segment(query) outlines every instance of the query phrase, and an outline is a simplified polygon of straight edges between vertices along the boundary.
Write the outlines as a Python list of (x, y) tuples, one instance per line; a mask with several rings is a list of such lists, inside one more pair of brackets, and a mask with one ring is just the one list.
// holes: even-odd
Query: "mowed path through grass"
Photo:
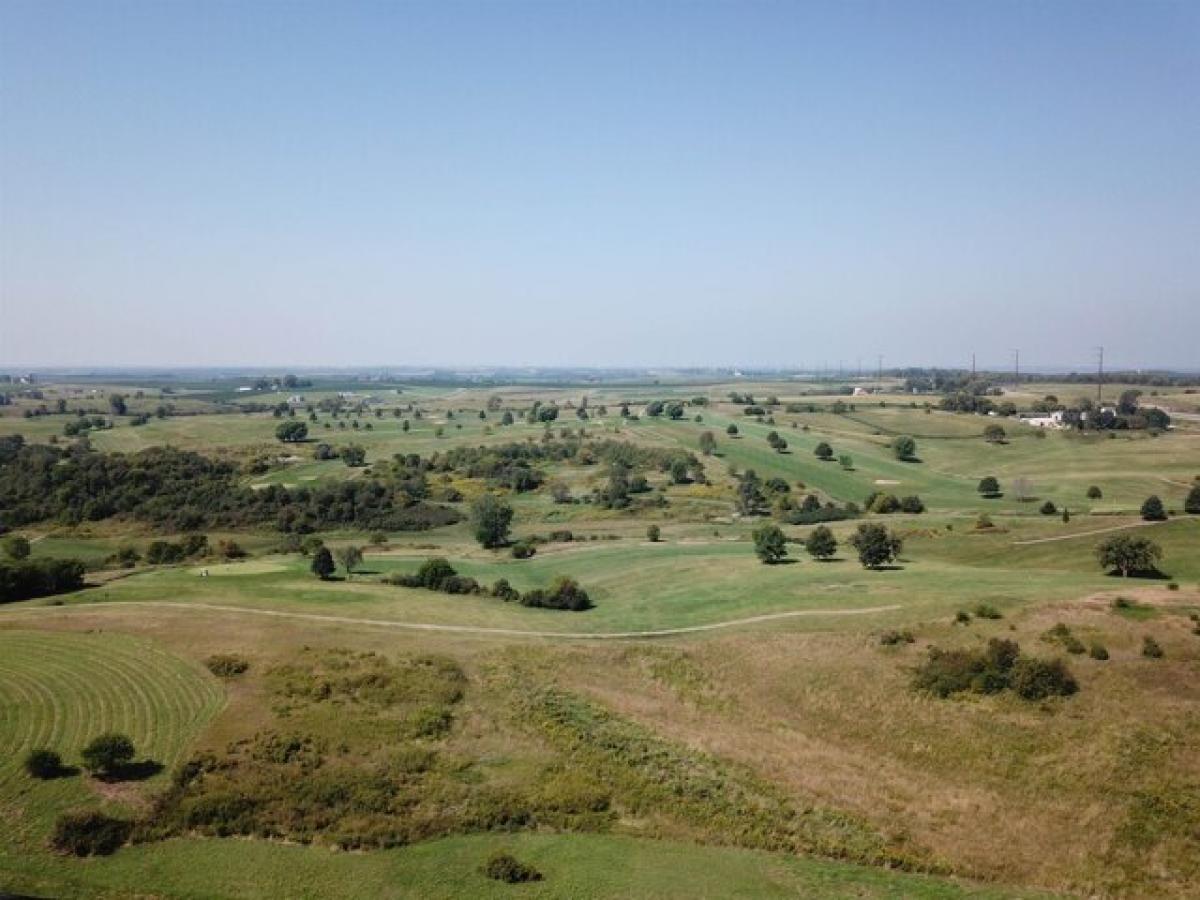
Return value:
[(199, 666), (168, 653), (143, 640), (115, 633), (68, 633), (0, 629), (0, 767), (0, 817), (5, 824), (0, 841), (0, 860), (42, 844), (57, 813), (77, 805), (97, 805), (101, 797), (82, 773), (41, 782), (27, 776), (22, 763), (31, 749), (46, 748), (58, 751), (67, 767), (79, 767), (81, 749), (89, 739), (112, 729), (130, 735), (137, 749), (137, 760), (152, 760), (164, 768), (146, 784), (153, 787), (164, 780), (195, 738), (223, 706), (225, 693), (216, 679)]

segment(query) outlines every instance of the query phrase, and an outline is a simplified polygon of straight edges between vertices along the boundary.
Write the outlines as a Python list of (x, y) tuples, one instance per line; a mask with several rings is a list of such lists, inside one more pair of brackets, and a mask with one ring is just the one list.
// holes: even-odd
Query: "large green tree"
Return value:
[(510, 528), (514, 513), (512, 507), (496, 494), (487, 493), (482, 495), (473, 502), (471, 508), (471, 523), (474, 536), (483, 548), (494, 548), (504, 546), (508, 540)]
[(820, 560), (827, 560), (834, 556), (838, 547), (838, 543), (832, 531), (826, 526), (822, 525), (815, 528), (808, 536), (805, 542), (805, 549), (813, 557)]
[(778, 563), (787, 556), (786, 539), (781, 529), (773, 524), (764, 524), (753, 531), (752, 535), (756, 554), (763, 563), (770, 564)]
[(902, 540), (882, 525), (875, 523), (860, 523), (856, 532), (850, 539), (850, 543), (857, 551), (860, 561), (864, 568), (876, 569), (896, 559), (902, 548)]
[(1113, 535), (1098, 544), (1095, 551), (1099, 564), (1106, 570), (1118, 570), (1124, 578), (1133, 574), (1154, 572), (1163, 553), (1160, 546), (1146, 538), (1127, 535)]

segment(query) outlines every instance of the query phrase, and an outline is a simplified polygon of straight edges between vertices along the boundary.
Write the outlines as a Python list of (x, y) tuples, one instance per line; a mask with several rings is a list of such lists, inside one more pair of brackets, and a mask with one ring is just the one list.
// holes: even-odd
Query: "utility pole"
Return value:
[(1104, 349), (1103, 346), (1097, 347), (1098, 359), (1098, 373), (1097, 396), (1097, 403), (1098, 409), (1102, 404), (1103, 368)]
[(976, 355), (973, 351), (972, 355), (971, 372), (972, 378), (974, 381), (976, 374)]
[(878, 391), (882, 392), (883, 385), (882, 384), (882, 364), (883, 354), (878, 355), (877, 368)]
[(857, 360), (857, 377), (860, 381), (862, 377), (862, 360), (860, 356)]
[(1019, 349), (1013, 349), (1014, 367), (1014, 380), (1019, 384)]

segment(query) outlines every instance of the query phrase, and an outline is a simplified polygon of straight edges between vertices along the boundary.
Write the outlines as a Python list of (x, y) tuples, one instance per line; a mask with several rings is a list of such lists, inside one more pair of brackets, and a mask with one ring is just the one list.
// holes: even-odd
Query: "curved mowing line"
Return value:
[(1056, 536), (1012, 542), (1014, 546), (1030, 545), (1067, 540), (1094, 535), (1135, 528), (1164, 524), (1163, 522), (1155, 521), (1147, 522), (1143, 521), (1067, 535)]
[(506, 636), (592, 640), (655, 638), (702, 632), (791, 618), (828, 615), (849, 616), (891, 611), (902, 608), (900, 604), (894, 604), (854, 609), (799, 610), (767, 614), (707, 624), (666, 629), (623, 632), (551, 632), (445, 624), (419, 623), (272, 610), (201, 603), (175, 603), (156, 601), (106, 601), (92, 604), (55, 607), (33, 607), (7, 612), (3, 615), (37, 612), (64, 612), (68, 610), (94, 610), (106, 607), (125, 606), (144, 607), (148, 606), (175, 610), (186, 609), (253, 614), (271, 617), (412, 630)]

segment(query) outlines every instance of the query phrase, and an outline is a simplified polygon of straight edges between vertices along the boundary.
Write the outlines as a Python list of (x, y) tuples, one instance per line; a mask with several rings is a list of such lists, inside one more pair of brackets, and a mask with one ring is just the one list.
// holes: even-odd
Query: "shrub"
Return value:
[(955, 615), (955, 624), (969, 624), (971, 620), (971, 614), (965, 610), (958, 610)]
[(1013, 666), (1010, 680), (1012, 689), (1020, 698), (1028, 700), (1039, 700), (1054, 696), (1070, 696), (1078, 691), (1078, 683), (1061, 660), (1041, 660), (1022, 656)]
[(481, 593), (483, 589), (473, 577), (460, 575), (453, 575), (442, 580), (440, 590), (445, 593), (461, 595)]
[(1179, 584), (1173, 581), (1168, 583), (1167, 588), (1170, 591), (1178, 591), (1180, 588)]
[(989, 604), (981, 602), (975, 606), (973, 612), (976, 617), (986, 619), (997, 620), (1002, 618), (1002, 613), (995, 607)]
[(915, 440), (909, 436), (898, 436), (892, 440), (892, 449), (897, 459), (904, 461), (914, 461), (916, 457), (917, 447)]
[(511, 556), (516, 559), (527, 559), (533, 557), (536, 552), (536, 547), (531, 541), (523, 540), (513, 544), (511, 548)]
[(1151, 495), (1144, 502), (1141, 507), (1140, 512), (1142, 519), (1148, 521), (1163, 521), (1167, 519), (1167, 515), (1161, 499), (1155, 495)]
[(541, 873), (533, 867), (519, 861), (509, 853), (498, 851), (491, 855), (483, 866), (481, 870), (488, 878), (510, 884), (540, 881), (543, 877)]
[(1069, 653), (1077, 655), (1085, 652), (1085, 646), (1079, 638), (1074, 635), (1068, 635), (1062, 642), (1064, 647)]
[(117, 732), (107, 732), (92, 739), (84, 748), (81, 755), (85, 767), (94, 773), (102, 775), (111, 775), (133, 760), (135, 752), (134, 744), (128, 736)]
[(657, 542), (660, 540), (661, 532), (659, 526), (655, 524), (651, 524), (647, 528), (646, 532), (647, 540), (651, 542)]
[(1200, 515), (1200, 484), (1194, 484), (1190, 489), (1184, 501), (1184, 512), (1191, 515)]
[(826, 442), (822, 441), (814, 448), (814, 455), (823, 461), (827, 461), (833, 458), (834, 453), (832, 447)]
[(110, 817), (96, 811), (83, 812), (69, 812), (62, 815), (56, 821), (50, 840), (51, 845), (58, 851), (81, 857), (107, 855), (116, 851), (128, 839), (132, 826), (130, 822)]
[(519, 600), (520, 596), (519, 592), (511, 586), (507, 579), (501, 578), (494, 582), (490, 590), (491, 595), (506, 602), (510, 602)]
[(1050, 500), (1046, 500), (1042, 505), (1040, 509), (1041, 514), (1046, 515), (1055, 515), (1058, 511), (1056, 505)]
[(912, 643), (916, 640), (914, 636), (909, 630), (893, 630), (884, 631), (880, 637), (880, 641), (881, 645), (888, 646), (898, 645), (902, 643)]
[(559, 576), (548, 590), (537, 589), (527, 592), (521, 596), (520, 603), (527, 607), (577, 611), (587, 610), (593, 606), (587, 593), (574, 579), (564, 576)]
[(994, 524), (990, 516), (985, 513), (981, 513), (977, 518), (975, 524), (975, 528), (978, 530), (985, 530), (993, 528)]
[(24, 768), (29, 775), (35, 778), (44, 780), (54, 778), (63, 772), (63, 767), (61, 757), (57, 752), (47, 749), (37, 749), (30, 752), (24, 760)]
[(243, 657), (233, 654), (216, 654), (209, 657), (205, 662), (206, 667), (215, 675), (224, 678), (232, 678), (244, 674), (249, 668), (249, 661)]
[(1104, 645), (1097, 642), (1093, 641), (1089, 648), (1089, 655), (1093, 660), (1109, 660), (1109, 653)]
[(1103, 495), (1101, 490), (1097, 485), (1092, 485), (1087, 490), (1086, 495), (1088, 499), (1096, 500), (1101, 499)]
[(900, 508), (902, 512), (913, 514), (917, 514), (925, 512), (926, 507), (921, 499), (915, 495), (910, 495), (901, 499), (900, 504)]
[(1157, 659), (1164, 657), (1164, 652), (1160, 644), (1152, 637), (1148, 635), (1143, 638), (1142, 655), (1147, 658)]

